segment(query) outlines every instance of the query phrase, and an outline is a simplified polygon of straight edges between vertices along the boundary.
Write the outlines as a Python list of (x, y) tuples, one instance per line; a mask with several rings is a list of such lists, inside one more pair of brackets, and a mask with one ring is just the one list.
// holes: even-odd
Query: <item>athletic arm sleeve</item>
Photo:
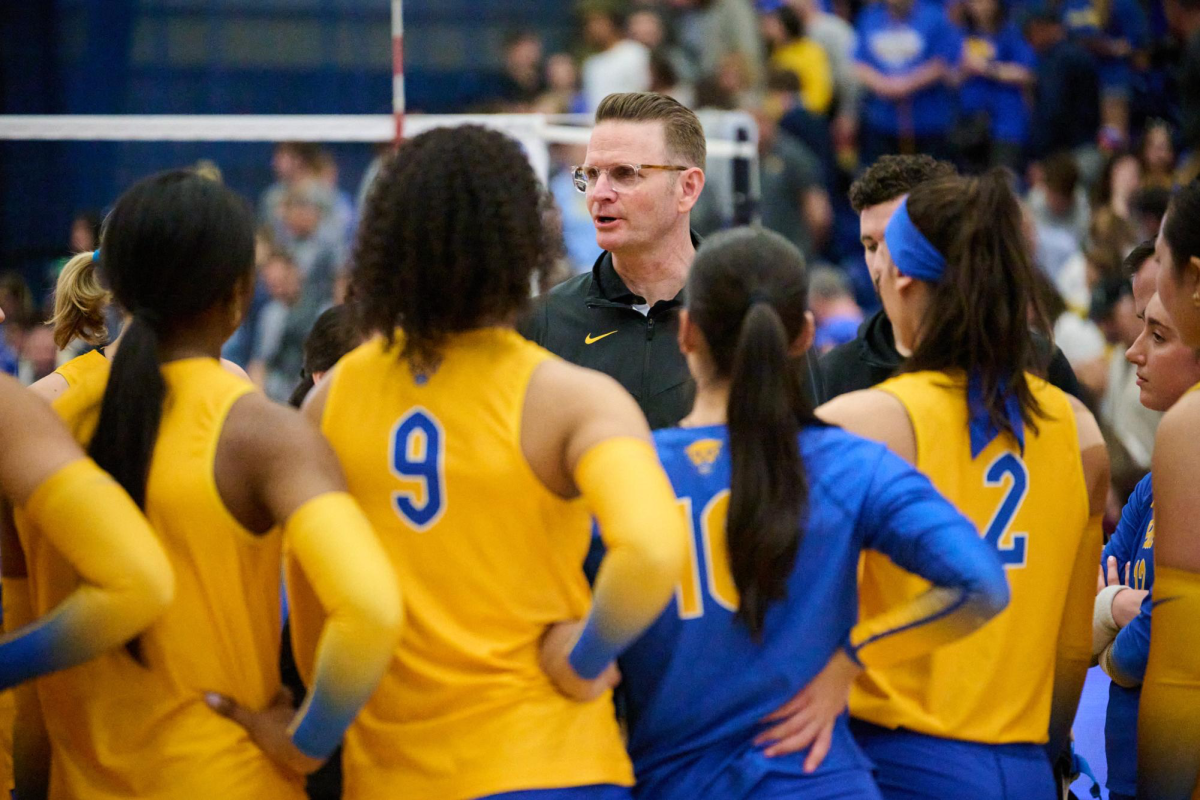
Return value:
[(28, 519), (73, 567), (81, 579), (80, 586), (45, 616), (0, 639), (0, 689), (83, 662), (132, 639), (156, 619), (173, 599), (174, 575), (163, 548), (141, 512), (125, 492), (89, 459), (80, 459), (61, 469), (39, 485), (22, 510)]
[(1053, 764), (1069, 743), (1071, 726), (1075, 716), (1092, 655), (1092, 628), (1095, 591), (1096, 560), (1101, 551), (1102, 535), (1102, 515), (1090, 517), (1080, 540), (1069, 583), (1060, 626), (1056, 653), (1051, 711), (1048, 733), (1047, 754)]
[(1120, 630), (1114, 640), (1100, 656), (1100, 665), (1113, 681), (1126, 688), (1138, 687), (1143, 680), (1149, 655), (1151, 629), (1152, 595), (1148, 594), (1143, 600), (1138, 613), (1125, 627)]
[[(289, 729), (294, 744), (305, 754), (315, 758), (327, 758), (341, 741), (344, 732), (385, 673), (399, 639), (402, 620), (400, 592), (391, 563), (359, 505), (345, 492), (329, 492), (307, 501), (288, 518), (284, 530), (286, 547), (306, 579), (325, 616), (313, 658), (306, 664), (311, 680), (307, 697)], [(313, 623), (305, 618), (313, 609), (304, 604), (290, 608), (295, 632)]]
[(326, 614), (316, 593), (294, 554), (287, 548), (284, 554), (284, 575), (289, 614), (288, 619), (293, 656), (300, 677), (306, 687), (311, 687), (312, 683), (315, 655), (321, 633), (326, 621)]
[(607, 551), (599, 567), (593, 589), (593, 606), (569, 659), (576, 672), (585, 679), (596, 678), (635, 638), (657, 618), (670, 599), (682, 572), (686, 547), (684, 518), (671, 486), (650, 443), (638, 439), (623, 437), (605, 440), (588, 450), (575, 466), (575, 481), (598, 523)]
[(982, 540), (974, 525), (943, 497), (924, 475), (890, 452), (882, 451), (859, 521), (866, 532), (865, 545), (883, 553), (901, 567), (930, 581), (934, 586), (912, 600), (859, 623), (851, 630), (845, 649), (862, 666), (884, 666), (918, 656), (973, 632), (1007, 606), (1010, 593), (1003, 568), (995, 554)]
[(1138, 715), (1138, 796), (1160, 800), (1182, 800), (1194, 796), (1200, 767), (1200, 649), (1200, 574), (1158, 564), (1152, 589), (1154, 610), (1153, 631)]

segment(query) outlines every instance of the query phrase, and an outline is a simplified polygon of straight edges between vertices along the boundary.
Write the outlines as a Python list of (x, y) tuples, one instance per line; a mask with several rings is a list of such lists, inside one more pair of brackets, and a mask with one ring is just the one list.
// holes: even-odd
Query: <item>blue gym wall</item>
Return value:
[[(176, 114), (389, 113), (391, 108), (390, 7), (388, 0), (20, 0), (0, 3), (0, 110), (12, 114)], [(252, 200), (270, 181), (270, 144), (89, 143), (0, 143), (0, 272), (16, 268), (43, 291), (46, 263), (65, 253), (70, 218), (79, 209), (103, 210), (123, 188), (144, 174), (209, 158), (218, 162), (228, 183)], [(467, 109), (486, 94), (497, 76), (504, 33), (516, 28), (534, 28), (543, 34), (548, 54), (568, 45), (573, 33), (572, 4), (563, 0), (405, 0), (407, 93), (410, 110), (443, 113)], [(372, 152), (366, 145), (333, 145), (345, 187), (353, 192)]]

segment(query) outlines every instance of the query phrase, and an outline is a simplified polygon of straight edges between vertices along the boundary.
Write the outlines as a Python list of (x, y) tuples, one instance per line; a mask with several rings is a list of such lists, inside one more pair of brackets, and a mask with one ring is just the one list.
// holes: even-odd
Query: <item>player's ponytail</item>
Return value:
[(1043, 413), (1025, 376), (1027, 370), (1044, 376), (1047, 358), (1037, 351), (1030, 323), (1046, 335), (1050, 329), (1036, 287), (1036, 269), (1024, 236), (1021, 207), (1011, 187), (1009, 174), (998, 168), (978, 177), (947, 177), (921, 184), (910, 193), (905, 204), (913, 226), (945, 258), (944, 274), (934, 283), (932, 296), (912, 355), (901, 368), (906, 371), (962, 371), (978, 382), (983, 408), (996, 430), (1013, 433), (1013, 423), (1006, 409), (1009, 397), (1017, 399), (1023, 424), (1036, 431), (1036, 417)]
[(780, 235), (745, 227), (714, 236), (699, 250), (688, 286), (688, 313), (705, 337), (716, 379), (729, 381), (728, 424), (732, 472), (726, 531), (730, 570), (739, 594), (738, 616), (758, 638), (770, 604), (784, 598), (802, 534), (807, 500), (807, 486), (797, 438), (802, 424), (816, 422), (790, 354), (791, 344), (806, 331), (807, 279), (801, 254)]
[(95, 346), (101, 346), (107, 343), (107, 331), (104, 314), (111, 301), (111, 293), (100, 285), (97, 274), (97, 262), (92, 251), (75, 254), (63, 267), (57, 280), (54, 295), (54, 312), (49, 322), (52, 326), (55, 344), (61, 351), (77, 338)]
[(248, 206), (231, 190), (186, 170), (155, 175), (138, 182), (117, 201), (106, 225), (101, 248), (105, 274), (116, 300), (131, 316), (111, 366), (97, 426), (88, 454), (120, 483), (140, 507), (145, 507), (146, 483), (167, 389), (160, 367), (160, 348), (168, 338), (182, 335), (187, 325), (222, 303), (232, 303), (241, 284), (250, 280), (254, 261), (254, 217)]

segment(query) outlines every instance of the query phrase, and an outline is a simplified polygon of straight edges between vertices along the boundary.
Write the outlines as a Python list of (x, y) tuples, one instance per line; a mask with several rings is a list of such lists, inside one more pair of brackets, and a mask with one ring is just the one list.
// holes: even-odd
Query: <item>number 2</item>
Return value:
[(393, 429), (389, 449), (389, 466), (394, 476), (406, 481), (420, 481), (419, 490), (404, 488), (392, 492), (392, 505), (401, 518), (418, 532), (426, 531), (440, 519), (445, 510), (446, 496), (444, 469), (444, 431), (436, 419), (423, 408), (415, 407), (398, 420)]
[(1009, 526), (1026, 498), (1029, 486), (1028, 470), (1022, 460), (1011, 453), (1006, 453), (994, 460), (985, 473), (984, 485), (991, 487), (1004, 486), (1006, 476), (1012, 480), (1007, 493), (986, 528), (985, 541), (994, 548), (1005, 568), (1023, 568), (1026, 564), (1027, 533), (1009, 533)]

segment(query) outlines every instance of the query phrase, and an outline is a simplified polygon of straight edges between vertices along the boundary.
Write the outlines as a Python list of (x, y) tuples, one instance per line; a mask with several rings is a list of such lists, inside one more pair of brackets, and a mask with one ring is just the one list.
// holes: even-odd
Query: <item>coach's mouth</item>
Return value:
[(603, 215), (598, 215), (593, 218), (594, 226), (599, 230), (613, 228), (623, 220), (618, 217)]

